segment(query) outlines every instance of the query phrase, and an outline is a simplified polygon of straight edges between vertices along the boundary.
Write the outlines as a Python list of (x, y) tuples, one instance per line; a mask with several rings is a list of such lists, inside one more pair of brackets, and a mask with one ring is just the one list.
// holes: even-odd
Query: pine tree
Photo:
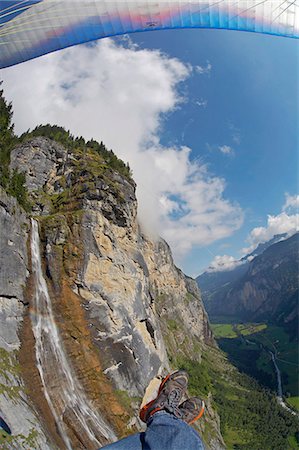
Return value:
[[(15, 139), (12, 121), (12, 115), (13, 115), (11, 103), (7, 102), (3, 95), (3, 90), (0, 90), (0, 185), (6, 188), (9, 182), (9, 171), (10, 153)], [(3, 84), (0, 82), (0, 86)]]

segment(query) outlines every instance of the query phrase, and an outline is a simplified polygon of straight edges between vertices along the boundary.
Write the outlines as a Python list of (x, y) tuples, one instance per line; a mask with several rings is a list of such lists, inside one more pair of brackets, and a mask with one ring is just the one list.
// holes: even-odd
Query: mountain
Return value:
[(280, 234), (274, 235), (274, 237), (268, 241), (259, 244), (253, 251), (242, 258), (241, 261), (247, 260), (251, 257), (254, 257), (259, 255), (263, 253), (266, 249), (272, 245), (281, 241), (287, 238), (287, 233), (284, 233)]
[(202, 397), (206, 403), (206, 415), (195, 425), (202, 435), (207, 450), (219, 450), (236, 445), (240, 448), (253, 450), (267, 447), (270, 438), (275, 443), (273, 450), (286, 448), (288, 436), (295, 434), (296, 426), (292, 416), (281, 408), (272, 394), (265, 391), (251, 379), (239, 373), (215, 343), (197, 284), (174, 265), (169, 245), (161, 239), (153, 241), (144, 234), (138, 223), (135, 185), (128, 167), (101, 143), (75, 138), (60, 127), (44, 126), (19, 138), (8, 135), (6, 144), (0, 138), (0, 154), (4, 164), (0, 167), (0, 406), (1, 416), (13, 431), (11, 436), (0, 432), (0, 449), (60, 449), (93, 450), (124, 436), (145, 429), (138, 417), (139, 405), (153, 396), (162, 377), (172, 369), (185, 368), (190, 373), (189, 394)]
[(274, 236), (272, 239), (264, 243), (259, 244), (255, 250), (243, 257), (238, 261), (236, 261), (236, 265), (233, 269), (227, 270), (217, 270), (213, 269), (205, 271), (205, 272), (197, 277), (196, 280), (203, 294), (205, 304), (208, 303), (210, 298), (217, 294), (218, 291), (222, 293), (229, 290), (232, 283), (241, 278), (249, 269), (249, 263), (252, 259), (261, 254), (270, 246), (286, 238), (287, 234), (280, 234)]
[[(174, 264), (169, 246), (161, 239), (153, 242), (144, 235), (138, 224), (135, 184), (127, 170), (122, 174), (110, 164), (111, 155), (93, 145), (83, 150), (85, 144), (64, 146), (46, 137), (29, 136), (11, 152), (10, 173), (25, 173), (26, 204), (30, 204), (31, 212), (27, 215), (14, 198), (0, 190), (0, 217), (1, 235), (0, 258), (1, 275), (0, 280), (0, 343), (2, 355), (1, 382), (6, 393), (15, 393), (13, 404), (9, 405), (0, 397), (0, 409), (13, 429), (14, 443), (19, 448), (28, 448), (32, 436), (33, 448), (65, 448), (68, 442), (75, 449), (93, 449), (96, 441), (98, 446), (142, 427), (137, 417), (141, 400), (150, 381), (168, 372), (172, 363), (177, 366), (176, 360), (185, 358), (199, 363), (209, 346), (216, 348), (196, 282), (182, 273)], [(200, 425), (209, 449), (224, 448), (217, 415), (207, 397), (208, 419)], [(83, 426), (85, 418), (81, 416), (79, 424), (73, 412), (82, 409), (78, 403), (92, 405), (88, 420), (89, 433)], [(70, 375), (78, 393), (69, 406), (65, 405), (62, 394), (69, 389), (67, 380)], [(45, 391), (52, 401), (45, 398)], [(19, 374), (17, 367), (23, 368)]]
[(298, 295), (298, 244), (299, 232), (291, 237), (275, 243), (270, 243), (259, 249), (259, 254), (253, 260), (235, 268), (230, 272), (216, 272), (206, 273), (198, 277), (197, 281), (202, 291), (203, 300), (210, 317), (216, 316), (237, 317), (246, 321), (265, 321), (285, 325), (294, 330), (298, 315), (297, 307)]

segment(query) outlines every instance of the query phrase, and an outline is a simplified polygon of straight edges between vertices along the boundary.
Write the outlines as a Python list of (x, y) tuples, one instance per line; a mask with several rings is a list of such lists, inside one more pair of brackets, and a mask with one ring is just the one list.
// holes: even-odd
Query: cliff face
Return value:
[[(68, 152), (62, 146), (44, 138), (36, 138), (17, 147), (11, 154), (11, 168), (26, 173), (26, 184), (33, 207), (33, 213), (39, 225), (41, 243), (42, 271), (46, 280), (62, 346), (72, 367), (73, 375), (84, 391), (92, 407), (102, 417), (111, 433), (95, 432), (94, 440), (82, 427), (82, 423), (74, 423), (70, 410), (58, 411), (65, 426), (57, 432), (53, 415), (43, 395), (45, 388), (40, 378), (53, 379), (53, 366), (45, 367), (42, 377), (36, 368), (34, 342), (29, 318), (23, 327), (22, 372), (28, 391), (37, 411), (47, 419), (46, 431), (59, 448), (68, 447), (67, 442), (60, 437), (64, 429), (74, 448), (96, 448), (95, 443), (104, 444), (112, 439), (112, 435), (122, 436), (142, 427), (136, 415), (146, 388), (152, 379), (170, 370), (170, 359), (181, 354), (199, 362), (206, 345), (214, 345), (207, 318), (196, 283), (174, 266), (169, 247), (164, 241), (152, 242), (141, 233), (136, 216), (137, 208), (134, 182), (112, 170), (99, 153), (90, 150), (83, 153), (79, 148)], [(11, 263), (18, 272), (12, 271), (14, 277), (21, 272), (16, 294), (9, 289), (8, 299), (3, 290), (3, 321), (6, 325), (0, 333), (8, 341), (18, 341), (18, 323), (23, 317), (25, 304), (29, 303), (32, 320), (36, 280), (34, 274), (26, 280), (30, 271), (25, 243), (29, 238), (29, 221), (20, 213), (20, 223), (16, 234), (23, 242), (13, 241), (17, 252), (24, 251), (22, 257), (16, 254), (20, 261)], [(209, 432), (205, 434), (209, 448), (222, 448), (223, 444), (216, 416), (208, 401), (208, 410), (202, 431), (209, 422)], [(54, 387), (52, 402), (57, 410), (61, 401)], [(6, 332), (9, 310), (15, 327)], [(1, 236), (10, 236), (9, 224)], [(23, 288), (27, 283), (26, 299), (22, 298)], [(1, 285), (9, 282), (9, 278), (3, 277)], [(5, 247), (12, 249), (9, 239)], [(24, 344), (24, 338), (28, 343), (28, 349)], [(44, 443), (39, 448), (47, 448)]]

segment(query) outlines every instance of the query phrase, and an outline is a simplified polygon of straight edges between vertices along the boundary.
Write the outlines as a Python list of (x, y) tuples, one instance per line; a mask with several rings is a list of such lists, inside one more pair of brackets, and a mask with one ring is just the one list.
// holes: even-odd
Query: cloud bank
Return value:
[(288, 193), (285, 194), (286, 199), (282, 209), (283, 211), (290, 210), (288, 211), (297, 210), (298, 212), (299, 208), (299, 195), (296, 195), (292, 196)]
[(177, 260), (186, 255), (192, 246), (205, 246), (218, 239), (228, 237), (241, 226), (243, 219), (241, 208), (224, 198), (225, 180), (211, 174), (206, 166), (192, 160), (191, 149), (186, 147), (163, 147), (160, 142), (164, 119), (186, 100), (180, 92), (180, 87), (190, 76), (200, 76), (211, 71), (211, 65), (192, 67), (166, 55), (157, 50), (140, 49), (127, 40), (117, 42), (107, 39), (99, 42), (62, 51), (2, 71), (5, 94), (13, 103), (16, 132), (20, 133), (41, 123), (58, 124), (70, 130), (72, 134), (102, 141), (126, 162), (130, 164), (138, 187), (139, 219), (145, 231), (153, 236), (161, 235), (169, 242)]
[(252, 230), (246, 241), (251, 245), (241, 251), (245, 254), (250, 253), (261, 243), (267, 242), (276, 235), (286, 233), (287, 237), (289, 237), (299, 231), (299, 216), (298, 212), (299, 204), (299, 196), (297, 195), (291, 196), (288, 192), (285, 195), (285, 202), (282, 208), (282, 212), (276, 216), (272, 215), (268, 215), (267, 220), (267, 225), (264, 227), (257, 227)]
[(220, 256), (216, 256), (210, 264), (209, 269), (208, 267), (207, 272), (213, 272), (230, 271), (241, 265), (245, 263), (245, 261), (236, 260), (231, 256), (227, 255), (224, 255)]
[[(282, 212), (276, 216), (272, 215), (268, 215), (267, 219), (267, 223), (265, 227), (256, 227), (250, 232), (246, 240), (250, 245), (242, 249), (241, 253), (245, 256), (250, 253), (251, 253), (256, 249), (258, 245), (266, 242), (272, 239), (275, 235), (286, 234), (285, 239), (292, 236), (294, 234), (299, 231), (299, 214), (297, 213), (299, 206), (299, 196), (297, 195), (291, 196), (288, 192), (285, 195), (285, 202), (282, 208)], [(249, 256), (245, 261), (237, 260), (233, 257), (228, 255), (217, 255), (210, 264), (207, 272), (229, 271), (242, 264), (255, 258), (253, 256)]]

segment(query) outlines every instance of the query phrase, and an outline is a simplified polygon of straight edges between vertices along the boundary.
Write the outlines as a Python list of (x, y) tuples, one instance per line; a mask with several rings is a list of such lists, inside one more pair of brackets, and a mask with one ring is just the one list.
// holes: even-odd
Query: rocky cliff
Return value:
[[(197, 285), (174, 266), (169, 246), (162, 240), (153, 242), (144, 235), (138, 224), (135, 185), (131, 178), (113, 170), (101, 153), (91, 148), (82, 150), (79, 146), (68, 149), (46, 138), (34, 138), (23, 143), (12, 151), (10, 169), (26, 173), (26, 184), (35, 222), (31, 223), (13, 200), (2, 194), (0, 219), (5, 225), (1, 230), (1, 277), (0, 284), (1, 306), (1, 347), (9, 362), (13, 357), (21, 372), (11, 377), (12, 383), (26, 386), (26, 401), (20, 393), (19, 405), (26, 403), (25, 422), (31, 423), (36, 443), (34, 448), (94, 448), (142, 427), (137, 412), (149, 382), (164, 374), (177, 364), (180, 356), (200, 362), (204, 351), (215, 346)], [(89, 406), (96, 414), (85, 427), (83, 418), (74, 418), (74, 407), (63, 406), (59, 390), (60, 382), (54, 364), (68, 359), (64, 374), (67, 379), (69, 373)], [(207, 396), (208, 407), (206, 416), (200, 425), (208, 448), (220, 450), (224, 446), (219, 429), (219, 420)], [(5, 392), (0, 395), (1, 412), (11, 422), (14, 435), (19, 432), (30, 438), (30, 430), (21, 428), (20, 411), (13, 413), (9, 396)], [(45, 323), (41, 341), (44, 347), (38, 352), (36, 341), (36, 331), (40, 323), (39, 316), (43, 316)], [(37, 221), (40, 243), (32, 242), (32, 227)], [(40, 254), (40, 269), (32, 259), (34, 251)], [(38, 281), (43, 287), (39, 294), (36, 286)], [(95, 426), (98, 420), (103, 421), (103, 428)], [(19, 448), (13, 440), (8, 448)], [(42, 301), (46, 309), (39, 309)], [(29, 245), (31, 234), (31, 252)]]

